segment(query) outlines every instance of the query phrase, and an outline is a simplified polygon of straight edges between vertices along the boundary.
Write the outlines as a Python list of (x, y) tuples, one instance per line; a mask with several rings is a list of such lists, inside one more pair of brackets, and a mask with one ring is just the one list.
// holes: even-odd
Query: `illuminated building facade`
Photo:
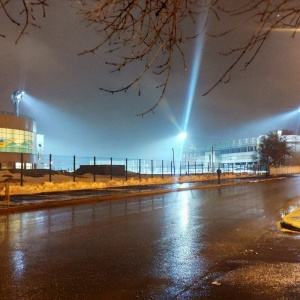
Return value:
[(14, 114), (6, 112), (0, 112), (0, 169), (10, 169), (21, 168), (21, 162), (23, 162), (23, 168), (29, 169), (34, 168), (35, 158), (37, 151), (37, 130), (36, 121), (31, 118), (27, 116)]

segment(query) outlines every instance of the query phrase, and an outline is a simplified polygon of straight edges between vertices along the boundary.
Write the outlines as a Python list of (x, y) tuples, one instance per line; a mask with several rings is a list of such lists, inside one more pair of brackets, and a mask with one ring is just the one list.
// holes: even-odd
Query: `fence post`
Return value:
[(21, 153), (21, 163), (20, 178), (20, 183), (22, 187), (23, 185), (23, 153)]
[(187, 174), (189, 177), (189, 160), (188, 163), (188, 174)]
[(112, 172), (113, 170), (112, 171), (113, 167), (112, 168), (113, 164), (113, 161), (111, 156), (110, 161), (110, 169), (111, 181), (113, 177), (112, 173), (114, 172)]
[(195, 176), (197, 174), (196, 161), (195, 163)]
[(49, 157), (49, 182), (53, 181), (52, 180), (52, 154), (50, 154)]
[(179, 174), (181, 178), (181, 170), (182, 166), (181, 168), (182, 162), (180, 160), (180, 165)]
[(126, 157), (125, 171), (125, 178), (127, 182), (128, 179), (128, 160)]
[(151, 160), (151, 178), (153, 178), (153, 160)]
[(94, 155), (94, 162), (93, 175), (93, 179), (95, 183), (96, 181), (96, 158)]
[(76, 180), (75, 174), (76, 162), (76, 157), (74, 154), (73, 159), (73, 182), (77, 181)]
[(173, 168), (172, 161), (171, 162), (171, 172), (170, 173), (172, 178), (173, 174), (173, 170), (172, 172)]
[(164, 166), (164, 161), (162, 159), (162, 180), (164, 177), (164, 170), (163, 172)]
[(139, 166), (138, 165), (139, 170), (139, 180), (141, 180), (141, 159), (138, 160)]

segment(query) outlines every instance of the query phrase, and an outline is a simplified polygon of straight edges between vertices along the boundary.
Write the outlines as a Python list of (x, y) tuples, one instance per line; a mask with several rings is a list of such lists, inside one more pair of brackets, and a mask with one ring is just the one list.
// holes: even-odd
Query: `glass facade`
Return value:
[(0, 128), (0, 152), (11, 152), (24, 153), (35, 154), (36, 133), (29, 131), (13, 129), (5, 128)]

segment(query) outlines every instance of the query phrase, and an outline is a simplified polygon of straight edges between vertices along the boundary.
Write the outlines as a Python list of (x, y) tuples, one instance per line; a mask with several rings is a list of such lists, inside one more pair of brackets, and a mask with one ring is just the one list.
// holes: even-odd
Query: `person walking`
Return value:
[(218, 184), (220, 184), (220, 180), (221, 174), (222, 173), (219, 167), (217, 170)]

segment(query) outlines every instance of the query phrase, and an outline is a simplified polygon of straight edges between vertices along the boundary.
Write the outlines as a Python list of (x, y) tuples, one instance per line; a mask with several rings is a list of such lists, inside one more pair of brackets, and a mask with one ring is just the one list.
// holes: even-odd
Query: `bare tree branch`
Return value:
[[(46, 13), (46, 7), (48, 6), (47, 1), (49, 0), (0, 0), (0, 12), (2, 10), (7, 18), (14, 24), (21, 27), (19, 34), (15, 42), (17, 44), (21, 37), (25, 34), (28, 27), (30, 26), (39, 27), (35, 22), (36, 17), (35, 16), (36, 13), (35, 8), (39, 8), (42, 13), (42, 16), (45, 17)], [(5, 37), (5, 34), (1, 33), (0, 34), (1, 37)], [(17, 7), (17, 10), (14, 9)]]
[[(195, 22), (195, 17), (204, 11), (209, 10), (213, 6), (206, 1), (192, 0), (102, 0), (94, 8), (88, 7), (80, 11), (90, 26), (94, 26), (99, 32), (104, 34), (105, 38), (94, 47), (79, 54), (95, 53), (99, 48), (108, 47), (107, 53), (114, 54), (111, 61), (105, 62), (113, 67), (112, 72), (124, 70), (130, 65), (137, 62), (141, 65), (142, 70), (124, 87), (115, 89), (110, 89), (101, 87), (100, 89), (104, 91), (113, 93), (126, 91), (134, 85), (139, 83), (141, 79), (146, 73), (151, 72), (159, 77), (160, 83), (157, 87), (161, 89), (160, 95), (157, 101), (145, 112), (137, 115), (142, 116), (154, 110), (163, 98), (169, 81), (171, 70), (171, 65), (175, 54), (179, 53), (182, 58), (183, 68), (186, 69), (186, 65), (184, 57), (184, 53), (181, 48), (182, 43), (189, 37), (189, 32), (185, 32), (182, 27), (187, 18)], [(160, 62), (165, 60), (165, 64)], [(88, 4), (89, 0), (84, 3)]]
[[(226, 8), (223, 1), (223, 5), (218, 7), (220, 14), (226, 14), (224, 15), (243, 17), (243, 21), (236, 26), (220, 33), (216, 34), (210, 34), (210, 36), (217, 37), (224, 36), (232, 34), (236, 31), (242, 31), (244, 26), (250, 28), (249, 24), (253, 26), (254, 24), (254, 29), (253, 33), (249, 35), (248, 41), (239, 46), (231, 48), (227, 53), (220, 53), (227, 56), (238, 53), (237, 57), (233, 59), (233, 61), (216, 82), (202, 95), (207, 95), (222, 82), (225, 83), (229, 81), (226, 79), (229, 73), (234, 69), (241, 64), (244, 65), (242, 69), (246, 69), (251, 64), (258, 54), (270, 35), (274, 32), (283, 29), (287, 29), (291, 30), (291, 37), (295, 37), (296, 32), (299, 28), (300, 12), (300, 5), (299, 1), (293, 0), (280, 0), (276, 1), (264, 0), (255, 0), (253, 1), (247, 1), (246, 4), (240, 7)], [(220, 19), (222, 22), (222, 15)]]
[[(197, 25), (197, 19), (204, 18), (204, 27), (211, 18), (223, 27), (216, 32), (207, 34), (212, 38), (229, 37), (241, 31), (246, 32), (247, 36), (239, 45), (232, 46), (226, 51), (220, 51), (221, 56), (232, 56), (232, 61), (215, 82), (203, 95), (207, 95), (220, 84), (230, 82), (232, 70), (239, 69), (244, 70), (254, 61), (271, 34), (279, 30), (290, 30), (293, 39), (300, 26), (300, 5), (299, 0), (239, 0), (233, 1), (221, 0), (67, 0), (80, 5), (79, 11), (88, 25), (99, 32), (99, 40), (94, 41), (94, 47), (85, 50), (78, 55), (91, 54), (102, 49), (111, 58), (105, 62), (112, 67), (111, 72), (122, 71), (127, 75), (128, 66), (134, 66), (135, 74), (124, 87), (101, 87), (100, 90), (112, 93), (125, 92), (134, 86), (138, 85), (138, 94), (141, 94), (141, 82), (143, 77), (150, 72), (158, 77), (159, 83), (156, 88), (160, 89), (159, 97), (149, 109), (137, 115), (143, 116), (156, 108), (164, 96), (168, 86), (171, 73), (171, 68), (178, 54), (182, 57), (183, 69), (186, 69), (185, 56), (182, 45), (186, 40), (197, 37), (200, 32), (187, 32), (185, 24), (191, 22)], [(38, 26), (35, 21), (37, 15), (45, 17), (49, 0), (0, 0), (0, 12), (11, 22), (21, 28), (16, 43), (26, 34), (29, 26)], [(5, 37), (5, 34), (0, 27), (0, 37)], [(238, 18), (239, 23), (231, 26), (232, 22)], [(227, 29), (224, 24), (229, 24)]]

